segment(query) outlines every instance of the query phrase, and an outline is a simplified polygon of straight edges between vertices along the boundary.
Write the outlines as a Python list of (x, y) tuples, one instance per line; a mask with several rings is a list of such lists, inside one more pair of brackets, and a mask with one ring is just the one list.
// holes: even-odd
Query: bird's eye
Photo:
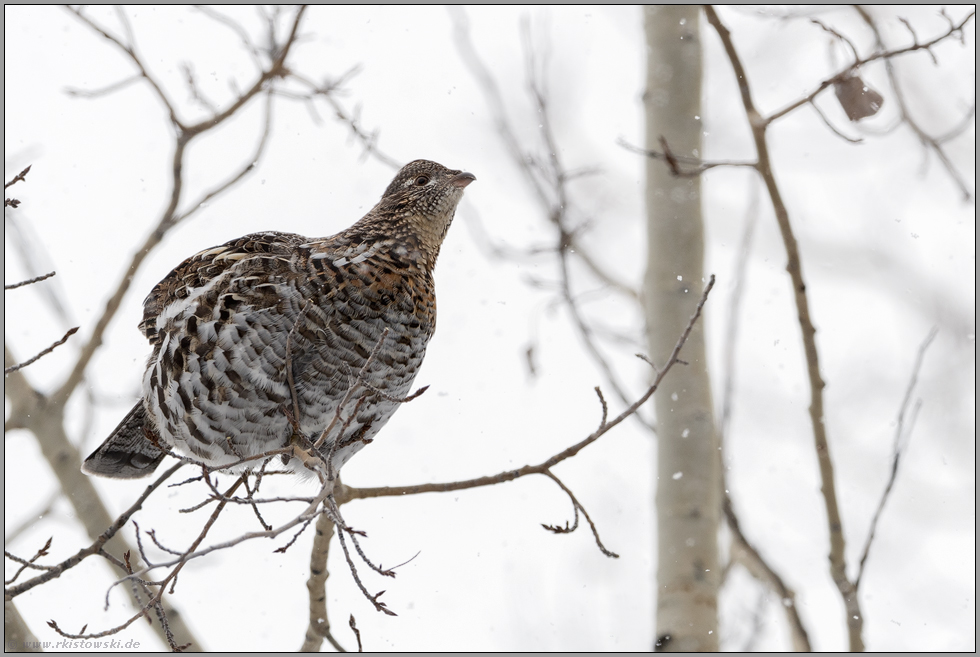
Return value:
[(414, 181), (415, 185), (420, 187), (426, 185), (430, 180), (429, 176), (425, 175), (420, 175)]

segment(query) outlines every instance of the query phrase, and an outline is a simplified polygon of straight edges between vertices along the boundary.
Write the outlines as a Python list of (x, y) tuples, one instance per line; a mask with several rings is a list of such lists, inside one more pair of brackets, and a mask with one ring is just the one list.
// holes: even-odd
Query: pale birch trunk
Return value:
[[(656, 641), (658, 651), (718, 651), (717, 595), (720, 579), (718, 564), (717, 534), (720, 512), (719, 462), (702, 322), (698, 322), (680, 356), (690, 364), (672, 369), (655, 396), (658, 452), (656, 497), (658, 548)], [(648, 233), (648, 265), (644, 289), (649, 351), (654, 363), (664, 363), (694, 309), (703, 287), (704, 232), (701, 214), (700, 178), (675, 178), (663, 160), (648, 159), (646, 186)], [(660, 137), (664, 137), (675, 155), (695, 158), (701, 156), (701, 51), (698, 7), (673, 6), (644, 8), (648, 63), (645, 99), (647, 149), (661, 151)]]

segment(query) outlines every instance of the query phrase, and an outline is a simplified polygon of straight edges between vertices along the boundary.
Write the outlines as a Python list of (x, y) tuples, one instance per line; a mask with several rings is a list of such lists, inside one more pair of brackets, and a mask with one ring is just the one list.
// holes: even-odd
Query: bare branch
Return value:
[(260, 51), (253, 43), (250, 36), (240, 23), (228, 17), (209, 7), (199, 5), (192, 8), (209, 18), (229, 28), (239, 37), (245, 49), (249, 54), (257, 70), (262, 70), (263, 66), (260, 56)]
[(63, 344), (74, 334), (78, 331), (79, 327), (73, 327), (67, 331), (65, 335), (60, 339), (28, 360), (16, 365), (4, 368), (4, 373), (7, 374), (21, 369), (35, 362), (44, 356), (52, 352), (54, 349)]
[(25, 180), (27, 174), (31, 169), (32, 165), (29, 165), (25, 168), (13, 178), (10, 180), (5, 182), (4, 188), (5, 190), (13, 185), (17, 183)]
[(110, 525), (95, 542), (50, 569), (44, 574), (22, 583), (16, 586), (5, 589), (5, 596), (10, 599), (30, 590), (39, 585), (58, 577), (66, 571), (72, 568), (86, 558), (98, 553), (103, 547), (129, 520), (140, 509), (147, 498), (167, 479), (184, 464), (179, 463), (164, 472), (151, 484), (144, 491), (137, 500)]
[[(94, 633), (85, 633), (86, 626), (77, 634), (69, 633), (62, 630), (55, 621), (49, 621), (48, 625), (59, 634), (67, 638), (80, 639), (99, 638), (116, 634), (130, 626), (134, 622), (145, 615), (148, 610), (160, 604), (167, 591), (167, 584), (171, 584), (170, 592), (172, 593), (177, 576), (187, 562), (183, 557), (174, 562), (162, 565), (168, 566), (172, 565), (176, 566), (165, 579), (157, 583), (159, 588), (155, 595), (140, 608), (138, 612), (122, 623), (110, 629)], [(191, 554), (204, 539), (224, 507), (224, 502), (219, 504), (187, 552)], [(130, 573), (125, 577), (117, 581), (116, 584), (135, 579), (142, 581), (141, 575), (149, 570), (161, 565), (149, 566), (133, 573), (132, 567), (125, 569)], [(225, 495), (231, 495), (244, 479), (239, 479), (229, 490)], [(178, 648), (174, 644), (173, 636), (168, 633), (167, 639), (173, 651)], [(176, 470), (179, 465), (169, 470), (168, 474)], [(149, 564), (144, 553), (143, 558)]]
[(356, 626), (355, 618), (351, 613), (349, 620), (349, 625), (355, 635), (357, 641), (358, 647), (358, 652), (363, 652), (363, 645), (362, 647), (360, 632)]
[(713, 7), (707, 4), (704, 8), (707, 19), (721, 39), (738, 84), (746, 115), (752, 131), (759, 162), (758, 170), (764, 181), (771, 200), (787, 254), (787, 271), (791, 278), (806, 360), (811, 396), (809, 411), (812, 425), (830, 538), (830, 573), (844, 601), (851, 651), (861, 651), (864, 647), (862, 634), (863, 616), (853, 583), (848, 579), (845, 556), (845, 543), (834, 478), (834, 465), (831, 457), (824, 418), (823, 380), (821, 374), (815, 337), (816, 329), (811, 318), (799, 250), (786, 207), (772, 171), (765, 131), (772, 120), (763, 121), (755, 107), (746, 73), (728, 30), (721, 22)]
[(619, 558), (619, 555), (607, 549), (603, 544), (600, 538), (596, 527), (585, 508), (581, 504), (569, 488), (549, 470), (545, 470), (543, 473), (557, 484), (569, 497), (575, 510), (575, 526), (569, 528), (566, 522), (566, 528), (562, 528), (546, 525), (541, 525), (545, 528), (555, 533), (571, 533), (578, 524), (578, 517), (579, 511), (584, 516), (589, 524), (598, 548), (605, 556), (613, 558)]
[(89, 341), (83, 346), (79, 358), (67, 379), (52, 397), (54, 403), (65, 403), (84, 376), (85, 369), (102, 343), (104, 334), (129, 289), (136, 272), (153, 249), (160, 244), (168, 231), (203, 208), (205, 204), (229, 190), (254, 169), (265, 150), (271, 130), (272, 94), (267, 94), (264, 127), (252, 157), (234, 174), (207, 192), (182, 213), (178, 215), (177, 210), (182, 197), (184, 156), (187, 145), (194, 136), (201, 133), (189, 133), (177, 139), (173, 157), (172, 186), (169, 205), (160, 218), (155, 229), (146, 239), (143, 245), (134, 253), (129, 267), (124, 273), (114, 292), (106, 303), (105, 309), (97, 322)]
[(343, 84), (359, 71), (358, 67), (354, 67), (336, 79), (318, 84), (306, 77), (295, 72), (290, 72), (290, 77), (307, 87), (308, 91), (305, 95), (298, 95), (285, 92), (278, 92), (282, 96), (310, 102), (315, 98), (323, 98), (331, 108), (337, 120), (346, 125), (350, 131), (352, 137), (361, 144), (365, 156), (370, 155), (382, 163), (394, 169), (399, 169), (403, 164), (383, 151), (377, 146), (378, 132), (366, 132), (360, 122), (358, 111), (350, 112), (337, 100), (337, 93)]
[(119, 81), (97, 89), (81, 89), (70, 87), (65, 89), (65, 93), (72, 96), (83, 98), (97, 98), (103, 96), (109, 95), (142, 80), (144, 76), (139, 74), (134, 75), (123, 79)]
[(23, 532), (31, 528), (50, 513), (61, 496), (62, 492), (59, 490), (49, 495), (46, 501), (38, 505), (37, 510), (30, 512), (20, 524), (13, 526), (10, 530), (5, 532), (4, 541), (5, 546), (10, 544), (16, 540)]
[[(28, 165), (26, 168), (9, 181), (5, 182), (4, 188), (6, 189), (19, 182), (25, 180), (26, 175), (30, 170), (32, 165)], [(5, 197), (4, 207), (18, 208), (21, 202), (18, 199)]]
[[(898, 76), (891, 57), (885, 57), (884, 62), (886, 71), (897, 101), (902, 122), (911, 129), (926, 148), (933, 151), (955, 184), (959, 189), (964, 201), (968, 201), (974, 197), (968, 183), (949, 158), (942, 146), (944, 142), (955, 137), (970, 125), (975, 112), (976, 102), (975, 98), (969, 110), (958, 125), (941, 137), (933, 137), (926, 132), (912, 116), (903, 92), (899, 84)], [(855, 9), (872, 31), (875, 37), (877, 50), (884, 53), (888, 52), (881, 33), (876, 22), (869, 12), (859, 5), (854, 5)], [(957, 26), (946, 16), (949, 26), (948, 36), (956, 33), (963, 34), (963, 27), (975, 14), (971, 13)], [(905, 21), (916, 42), (915, 34), (910, 25)]]
[[(549, 117), (546, 112), (542, 117), (542, 132), (549, 155), (550, 170), (546, 171), (538, 165), (532, 154), (524, 150), (508, 119), (500, 90), (491, 73), (474, 48), (469, 32), (469, 22), (464, 10), (460, 8), (449, 8), (454, 27), (454, 40), (462, 60), (476, 80), (489, 107), (498, 132), (513, 162), (524, 174), (524, 179), (529, 183), (543, 210), (556, 225), (560, 224), (568, 202), (565, 184), (576, 175), (564, 170), (558, 159)], [(597, 278), (636, 301), (641, 301), (640, 296), (631, 286), (620, 281), (601, 266), (571, 231), (559, 237), (568, 244), (564, 247), (574, 252), (577, 257)], [(530, 92), (539, 108), (547, 109), (546, 99), (538, 83), (528, 36), (525, 30), (525, 53), (528, 59), (528, 71)]]
[[(729, 160), (707, 161), (670, 153), (670, 157), (674, 163), (671, 167), (671, 172), (676, 176), (688, 178), (700, 175), (706, 171), (720, 167), (747, 167), (753, 169), (758, 166), (758, 162), (741, 162), (737, 160)], [(615, 142), (630, 152), (655, 160), (662, 160), (669, 163), (667, 152), (651, 151), (632, 144), (621, 137)], [(681, 163), (695, 168), (686, 171), (680, 168)]]
[(921, 406), (921, 400), (917, 401), (913, 407), (906, 431), (906, 415), (909, 411), (913, 392), (924, 360), (925, 352), (938, 334), (938, 330), (934, 327), (930, 331), (920, 346), (917, 354), (911, 377), (900, 407), (896, 424), (896, 429), (892, 452), (891, 466), (888, 480), (872, 519), (859, 563), (858, 572), (854, 582), (855, 589), (859, 588), (880, 517), (897, 479), (903, 445), (911, 434), (918, 411)]
[[(665, 161), (675, 176), (684, 177), (695, 177), (708, 170), (720, 167), (757, 168), (758, 162), (734, 161), (707, 161), (673, 154), (666, 146), (666, 141), (662, 142), (665, 147), (663, 152), (649, 150), (633, 145), (621, 138), (617, 140), (617, 144), (626, 150), (652, 159)], [(685, 170), (680, 167), (681, 163), (694, 168)]]
[[(795, 601), (795, 593), (785, 584), (783, 579), (746, 537), (742, 531), (727, 486), (724, 482), (725, 475), (722, 467), (723, 491), (723, 510), (729, 529), (732, 533), (732, 552), (731, 561), (741, 563), (750, 573), (778, 595), (787, 618), (793, 649), (800, 652), (811, 652), (811, 647), (807, 633)], [(721, 420), (719, 424), (719, 445), (724, 446), (734, 402), (735, 357), (740, 325), (739, 314), (741, 303), (747, 284), (747, 271), (752, 242), (759, 215), (757, 186), (752, 186), (752, 196), (747, 212), (734, 273), (731, 278), (734, 285), (729, 303), (724, 357), (723, 355), (725, 377), (723, 387)]]
[(811, 17), (810, 22), (816, 25), (849, 47), (854, 60), (859, 60), (859, 55), (857, 49), (851, 40), (849, 39), (841, 33), (817, 19)]
[[(158, 563), (135, 572), (134, 576), (140, 576), (152, 569), (174, 567), (182, 568), (188, 562), (205, 556), (210, 553), (228, 549), (245, 542), (260, 538), (274, 538), (297, 526), (315, 518), (320, 512), (317, 507), (330, 495), (333, 487), (327, 483), (312, 500), (303, 512), (269, 531), (259, 531), (246, 533), (229, 540), (213, 544), (205, 548), (197, 549), (200, 543), (206, 535), (207, 531), (216, 519), (216, 515), (227, 503), (224, 498), (220, 500), (217, 508), (202, 533), (191, 547), (177, 559)], [(222, 494), (222, 498), (230, 496), (241, 482), (240, 478), (231, 490)], [(176, 573), (171, 573), (163, 582), (168, 582), (174, 577)], [(128, 577), (118, 581), (125, 581)]]
[(607, 422), (608, 412), (608, 406), (602, 394), (601, 390), (599, 386), (595, 386), (594, 389), (600, 401), (602, 408), (602, 416), (599, 427), (601, 428), (605, 426)]
[(49, 537), (46, 542), (35, 554), (31, 559), (26, 560), (16, 556), (4, 549), (4, 557), (21, 564), (21, 568), (18, 569), (11, 578), (4, 581), (5, 587), (17, 580), (22, 572), (28, 568), (36, 570), (50, 570), (54, 567), (36, 565), (34, 562), (39, 558), (47, 555), (52, 543), (53, 538)]
[(287, 75), (286, 60), (292, 47), (296, 42), (301, 22), (307, 7), (304, 5), (299, 8), (294, 19), (289, 35), (283, 44), (273, 44), (276, 54), (268, 68), (263, 71), (253, 85), (236, 99), (224, 110), (192, 126), (188, 126), (186, 130), (193, 134), (200, 133), (212, 129), (233, 115), (256, 95), (265, 90), (267, 83), (273, 79)]
[(56, 275), (56, 272), (53, 271), (46, 274), (16, 283), (4, 286), (5, 291), (40, 282)]
[(849, 65), (834, 75), (821, 82), (814, 91), (801, 98), (794, 101), (783, 108), (764, 118), (757, 114), (754, 120), (766, 125), (771, 123), (810, 102), (823, 91), (835, 83), (849, 76), (859, 68), (869, 63), (880, 60), (887, 61), (902, 55), (925, 49), (931, 53), (931, 47), (963, 32), (963, 28), (975, 17), (975, 10), (957, 24), (950, 22), (947, 31), (926, 42), (921, 42), (916, 41), (910, 46), (893, 50), (876, 52), (864, 58), (857, 58)]
[(779, 596), (781, 606), (786, 614), (794, 651), (808, 652), (812, 650), (807, 631), (795, 603), (795, 592), (785, 584), (782, 578), (768, 563), (742, 532), (731, 499), (726, 491), (723, 498), (723, 508), (729, 529), (732, 533), (733, 551), (732, 560), (741, 563), (751, 574), (764, 583)]
[(324, 638), (339, 652), (346, 651), (331, 634), (327, 606), (326, 586), (329, 575), (327, 559), (329, 554), (330, 542), (334, 534), (335, 524), (328, 514), (320, 514), (317, 519), (314, 540), (310, 560), (310, 576), (307, 581), (309, 600), (309, 620), (304, 641), (300, 649), (303, 652), (318, 652)]
[(839, 130), (834, 126), (815, 102), (811, 102), (810, 104), (812, 108), (825, 125), (835, 134), (846, 141), (853, 144), (859, 144), (863, 143), (863, 138), (853, 138), (846, 135)]
[(217, 109), (213, 102), (210, 101), (199, 88), (194, 74), (192, 65), (186, 61), (178, 65), (183, 74), (192, 99), (198, 103), (202, 108), (212, 113), (216, 113)]
[[(367, 373), (390, 332), (389, 328), (385, 327), (357, 376), (355, 380), (351, 382), (344, 397), (338, 405), (333, 418), (313, 445), (314, 449), (321, 447), (328, 438), (336, 423), (340, 418), (342, 411), (351, 400), (353, 396), (366, 380)], [(331, 458), (340, 440), (340, 435), (333, 442), (334, 449), (331, 450)]]
[[(351, 557), (344, 536), (345, 532), (341, 528), (337, 533), (338, 538), (346, 559), (348, 566), (356, 584), (363, 594), (374, 606), (376, 610), (390, 616), (398, 616), (395, 612), (389, 609), (385, 603), (380, 601), (379, 598), (386, 591), (382, 591), (372, 596), (368, 591), (357, 573), (356, 567)], [(335, 505), (333, 511), (339, 513), (339, 511)]]
[(443, 483), (436, 483), (394, 487), (362, 488), (339, 486), (336, 495), (339, 504), (356, 499), (410, 495), (431, 492), (446, 492), (499, 484), (532, 474), (547, 474), (554, 466), (574, 456), (635, 413), (654, 393), (674, 364), (680, 362), (679, 354), (701, 313), (702, 309), (715, 282), (715, 278), (711, 275), (694, 312), (663, 367), (659, 368), (655, 380), (645, 393), (615, 418), (602, 424), (598, 429), (584, 439), (536, 465), (527, 465), (520, 468), (474, 479)]
[[(138, 70), (139, 77), (144, 78), (168, 112), (171, 123), (178, 128), (183, 129), (183, 125), (177, 116), (175, 106), (166, 95), (161, 86), (153, 76), (149, 74), (135, 48), (135, 44), (131, 41), (127, 44), (108, 32), (85, 16), (80, 8), (65, 6), (66, 10), (73, 14), (77, 19), (107, 40), (125, 53)], [(132, 31), (123, 14), (120, 10), (117, 14), (121, 19), (130, 39), (132, 39)]]
[(266, 530), (271, 530), (272, 528), (263, 518), (258, 508), (256, 501), (253, 496), (253, 490), (249, 487), (248, 482), (246, 477), (243, 477), (243, 485), (247, 494), (247, 498), (243, 501), (248, 504), (249, 504), (261, 526)]

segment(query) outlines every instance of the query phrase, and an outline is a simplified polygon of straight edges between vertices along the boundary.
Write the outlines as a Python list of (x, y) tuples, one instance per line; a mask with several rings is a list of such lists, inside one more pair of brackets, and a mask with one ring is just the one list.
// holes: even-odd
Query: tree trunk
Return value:
[[(704, 322), (698, 322), (680, 356), (690, 364), (672, 369), (655, 396), (658, 443), (656, 506), (658, 538), (656, 649), (671, 651), (718, 651), (717, 601), (720, 573), (718, 566), (717, 533), (720, 511), (719, 457), (703, 334)], [(675, 177), (663, 160), (648, 159), (646, 195), (648, 227), (648, 266), (644, 287), (649, 353), (655, 363), (665, 362), (695, 307), (703, 286), (703, 231), (699, 177)], [(701, 51), (698, 8), (679, 6), (644, 8), (648, 61), (647, 86), (644, 98), (648, 150), (662, 151), (661, 136), (676, 156), (701, 158)]]

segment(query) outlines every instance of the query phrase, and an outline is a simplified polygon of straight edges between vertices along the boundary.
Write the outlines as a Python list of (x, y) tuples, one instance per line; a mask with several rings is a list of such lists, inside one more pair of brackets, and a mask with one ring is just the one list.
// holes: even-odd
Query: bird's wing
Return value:
[[(246, 235), (218, 246), (204, 250), (185, 260), (156, 285), (144, 301), (144, 316), (138, 327), (152, 344), (157, 344), (160, 340), (158, 320), (165, 309), (194, 295), (213, 284), (223, 289), (228, 288), (231, 277), (223, 275), (230, 273), (240, 280), (254, 270), (260, 270), (267, 274), (287, 270), (296, 248), (309, 239), (296, 234), (276, 232), (264, 232)], [(209, 296), (220, 295), (222, 289), (214, 289)]]

